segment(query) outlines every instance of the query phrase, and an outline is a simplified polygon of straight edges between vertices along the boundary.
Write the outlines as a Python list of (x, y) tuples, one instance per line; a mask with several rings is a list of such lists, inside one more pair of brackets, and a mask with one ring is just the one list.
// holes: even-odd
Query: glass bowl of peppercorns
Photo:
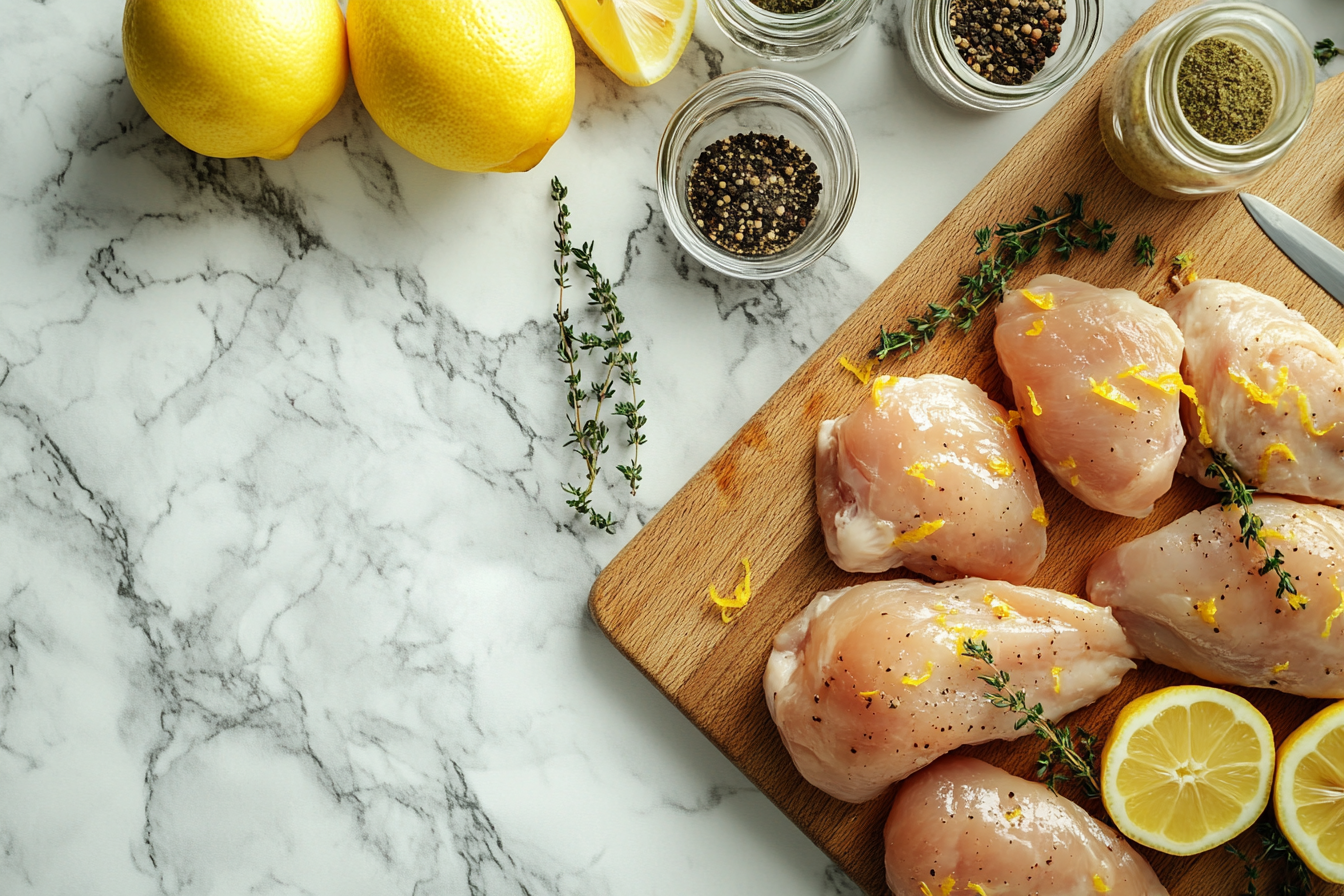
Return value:
[(784, 276), (812, 264), (830, 249), (848, 222), (858, 193), (858, 156), (850, 130), (836, 105), (813, 85), (791, 73), (748, 69), (722, 76), (703, 86), (673, 114), (662, 135), (657, 156), (657, 184), (661, 206), (670, 229), (687, 253), (714, 270), (740, 278), (764, 280)]
[(1096, 49), (1102, 25), (1102, 0), (908, 0), (902, 19), (903, 40), (907, 55), (917, 74), (938, 97), (953, 105), (981, 111), (1006, 111), (1036, 103), (1061, 90), (1086, 69)]

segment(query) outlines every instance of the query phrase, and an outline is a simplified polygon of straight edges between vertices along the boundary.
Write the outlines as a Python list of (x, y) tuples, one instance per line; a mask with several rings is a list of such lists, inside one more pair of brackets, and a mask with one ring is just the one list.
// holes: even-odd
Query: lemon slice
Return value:
[(679, 59), (691, 35), (696, 13), (696, 0), (562, 0), (565, 10), (587, 45), (612, 72), (630, 86), (652, 85), (669, 73)]
[(1281, 828), (1294, 850), (1315, 874), (1333, 883), (1344, 883), (1344, 700), (1316, 714), (1288, 737), (1279, 750), (1274, 794), (1275, 812)]
[(1133, 701), (1120, 712), (1102, 751), (1101, 785), (1104, 804), (1119, 830), (1135, 841), (1170, 855), (1192, 855), (1226, 842), (1252, 825), (1268, 803), (1274, 769), (1274, 739), (1271, 727), (1262, 714), (1244, 698), (1220, 689), (1200, 686), (1181, 686), (1159, 690)]

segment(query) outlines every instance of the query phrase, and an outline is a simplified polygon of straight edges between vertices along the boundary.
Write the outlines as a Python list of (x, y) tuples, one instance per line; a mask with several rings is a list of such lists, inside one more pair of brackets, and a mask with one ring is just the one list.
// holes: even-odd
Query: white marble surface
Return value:
[[(585, 612), (586, 592), (601, 567), (1045, 110), (972, 117), (941, 106), (923, 90), (896, 47), (892, 0), (849, 54), (806, 75), (836, 98), (854, 130), (862, 158), (862, 194), (846, 235), (813, 270), (770, 284), (731, 282), (690, 262), (668, 235), (652, 189), (655, 142), (672, 108), (714, 73), (750, 65), (701, 9), (695, 39), (675, 73), (651, 89), (625, 88), (580, 47), (576, 115), (567, 135), (531, 174), (476, 176), (446, 173), (414, 159), (380, 135), (351, 90), (285, 162), (207, 160), (182, 149), (147, 118), (125, 81), (115, 0), (3, 0), (0, 34), (0, 637), (0, 894), (840, 894), (856, 889), (604, 640)], [(617, 281), (641, 358), (649, 419), (645, 487), (614, 538), (590, 530), (566, 510), (558, 482), (577, 473), (564, 442), (560, 373), (552, 358), (549, 177), (569, 184), (576, 237), (597, 240), (599, 262)], [(1309, 38), (1344, 35), (1340, 0), (1282, 0)], [(1121, 34), (1148, 0), (1108, 0), (1105, 44)]]

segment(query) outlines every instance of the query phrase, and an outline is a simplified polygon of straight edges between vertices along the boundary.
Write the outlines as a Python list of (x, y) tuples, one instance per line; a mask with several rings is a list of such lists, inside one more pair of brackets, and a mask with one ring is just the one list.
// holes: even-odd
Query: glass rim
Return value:
[(758, 36), (788, 43), (807, 43), (810, 39), (827, 37), (837, 26), (845, 25), (857, 15), (867, 14), (875, 0), (826, 0), (812, 9), (798, 13), (777, 13), (761, 8), (750, 0), (708, 0), (708, 4), (715, 15), (721, 14), (729, 18), (740, 28), (755, 32)]
[[(657, 191), (665, 220), (682, 248), (700, 263), (720, 273), (744, 279), (767, 280), (789, 275), (812, 265), (830, 250), (848, 223), (857, 199), (859, 175), (858, 153), (851, 132), (839, 108), (818, 88), (794, 74), (763, 69), (747, 69), (725, 74), (703, 85), (672, 114), (660, 139), (656, 159)], [(822, 184), (834, 196), (835, 207), (828, 220), (815, 218), (797, 241), (777, 254), (758, 256), (737, 255), (722, 250), (703, 235), (690, 218), (680, 182), (680, 167), (687, 144), (699, 129), (735, 107), (752, 105), (777, 106), (803, 118), (822, 140), (822, 146), (806, 148), (814, 158), (824, 153), (834, 170), (833, 183)], [(809, 238), (810, 225), (822, 226)]]

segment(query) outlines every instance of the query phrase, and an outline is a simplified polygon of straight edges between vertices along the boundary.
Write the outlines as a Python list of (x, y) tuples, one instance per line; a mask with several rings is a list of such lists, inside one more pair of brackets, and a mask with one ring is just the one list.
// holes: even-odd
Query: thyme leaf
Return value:
[(985, 308), (1003, 297), (1010, 281), (1020, 267), (1032, 260), (1049, 245), (1062, 260), (1068, 260), (1078, 248), (1106, 253), (1118, 238), (1112, 225), (1099, 217), (1088, 223), (1084, 217), (1084, 195), (1065, 193), (1065, 204), (1050, 211), (1038, 205), (1021, 221), (980, 227), (972, 232), (976, 256), (981, 256), (972, 272), (960, 276), (958, 281), (959, 299), (948, 305), (931, 302), (925, 315), (907, 318), (901, 327), (891, 330), (881, 326), (877, 343), (870, 356), (881, 360), (893, 355), (904, 358), (916, 353), (928, 345), (945, 323), (963, 331), (969, 330)]
[(1256, 830), (1260, 837), (1262, 850), (1258, 857), (1250, 855), (1234, 844), (1227, 844), (1224, 849), (1242, 862), (1247, 883), (1246, 888), (1240, 896), (1261, 896), (1257, 883), (1261, 872), (1256, 863), (1284, 859), (1286, 874), (1278, 896), (1313, 896), (1314, 883), (1311, 873), (1303, 861), (1293, 850), (1279, 828), (1271, 810), (1258, 823)]
[[(555, 247), (559, 259), (552, 264), (559, 295), (553, 316), (558, 328), (557, 356), (566, 369), (567, 404), (572, 414), (567, 416), (571, 431), (565, 447), (573, 446), (584, 462), (585, 476), (583, 483), (562, 483), (562, 490), (570, 496), (566, 502), (578, 515), (584, 515), (592, 526), (613, 535), (618, 524), (611, 512), (603, 514), (593, 505), (593, 493), (601, 471), (600, 458), (609, 451), (609, 427), (602, 417), (603, 405), (617, 394), (617, 379), (629, 389), (629, 401), (614, 401), (610, 414), (624, 420), (627, 436), (626, 445), (633, 449), (630, 463), (615, 465), (635, 496), (642, 478), (638, 448), (647, 442), (643, 429), (648, 419), (641, 412), (645, 402), (638, 397), (637, 353), (630, 351), (631, 333), (625, 329), (625, 318), (610, 280), (602, 276), (593, 257), (594, 243), (586, 242), (576, 248), (570, 240), (569, 208), (564, 203), (568, 192), (558, 178), (551, 179), (551, 198), (557, 205), (557, 214), (553, 227), (557, 237)], [(575, 332), (564, 302), (571, 256), (575, 266), (590, 279), (589, 304), (600, 315), (600, 332)], [(584, 389), (581, 361), (595, 352), (602, 352), (599, 377)], [(591, 411), (585, 418), (585, 411), (591, 403)]]
[(1036, 774), (1053, 792), (1061, 782), (1072, 779), (1079, 782), (1086, 798), (1100, 799), (1098, 766), (1097, 737), (1079, 726), (1075, 731), (1066, 726), (1058, 726), (1046, 717), (1041, 704), (1030, 705), (1025, 690), (1012, 690), (1009, 672), (998, 670), (986, 641), (967, 639), (962, 646), (963, 654), (975, 658), (989, 667), (993, 674), (977, 676), (994, 690), (983, 695), (993, 705), (1020, 716), (1013, 725), (1017, 730), (1031, 724), (1036, 734), (1048, 744), (1037, 756)]
[(1249, 549), (1253, 543), (1264, 551), (1265, 560), (1258, 574), (1264, 576), (1272, 572), (1277, 576), (1276, 598), (1284, 598), (1293, 610), (1302, 609), (1307, 601), (1299, 593), (1290, 574), (1283, 567), (1284, 557), (1280, 549), (1269, 547), (1264, 531), (1264, 521), (1252, 510), (1255, 487), (1247, 485), (1226, 454), (1211, 451), (1211, 461), (1205, 472), (1207, 476), (1217, 481), (1220, 503), (1224, 510), (1234, 508), (1241, 510), (1239, 541)]
[(1156, 264), (1157, 251), (1150, 235), (1141, 234), (1136, 237), (1134, 248), (1135, 259), (1134, 266), (1145, 266), (1151, 268)]
[(1337, 56), (1344, 55), (1344, 49), (1337, 47), (1332, 39), (1327, 38), (1319, 41), (1315, 44), (1313, 51), (1313, 56), (1320, 67), (1324, 67)]

